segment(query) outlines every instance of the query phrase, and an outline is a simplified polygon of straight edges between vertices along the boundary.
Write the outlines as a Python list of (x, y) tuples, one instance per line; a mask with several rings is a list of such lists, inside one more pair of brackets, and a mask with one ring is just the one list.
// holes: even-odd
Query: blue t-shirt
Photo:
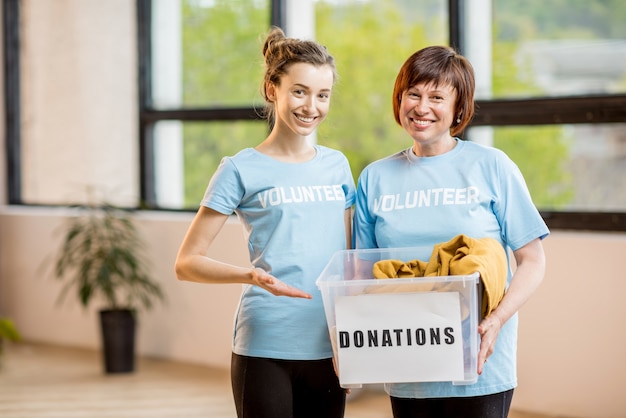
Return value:
[(224, 214), (236, 213), (243, 225), (247, 238), (251, 264), (265, 270), (284, 282), (314, 295), (311, 300), (273, 295), (258, 286), (248, 285), (244, 287), (236, 316), (233, 343), (233, 350), (236, 354), (259, 357), (300, 360), (312, 360), (332, 357), (332, 351), (321, 293), (314, 282), (335, 252), (346, 248), (346, 235), (344, 217), (345, 210), (353, 205), (355, 200), (355, 186), (347, 159), (341, 152), (322, 146), (315, 146), (316, 155), (312, 160), (301, 163), (287, 163), (276, 160), (251, 148), (245, 149), (234, 156), (224, 158), (208, 186), (201, 204)]
[[(473, 238), (491, 237), (499, 241), (505, 249), (517, 250), (538, 237), (542, 239), (549, 234), (548, 228), (533, 203), (522, 175), (517, 166), (500, 150), (475, 143), (457, 140), (455, 148), (445, 154), (429, 157), (417, 157), (410, 148), (373, 163), (366, 167), (359, 177), (354, 222), (354, 248), (432, 247), (437, 244), (448, 241), (458, 234), (464, 234)], [(421, 398), (477, 396), (505, 391), (516, 387), (517, 314), (501, 328), (494, 351), (476, 383), (469, 385), (454, 385), (449, 382), (391, 384), (386, 386), (391, 396)], [(513, 274), (509, 268), (507, 283)]]

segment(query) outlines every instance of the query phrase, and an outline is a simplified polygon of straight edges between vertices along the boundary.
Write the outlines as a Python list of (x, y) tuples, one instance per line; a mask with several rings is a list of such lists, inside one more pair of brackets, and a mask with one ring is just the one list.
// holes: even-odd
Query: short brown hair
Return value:
[[(474, 70), (469, 60), (448, 46), (430, 46), (417, 51), (408, 58), (400, 69), (395, 82), (392, 99), (393, 111), (396, 122), (400, 124), (399, 110), (403, 94), (410, 88), (418, 84), (427, 83), (438, 85), (450, 84), (456, 90), (457, 96), (454, 121), (451, 127), (451, 135), (455, 136), (462, 132), (472, 119), (475, 111), (474, 97), (475, 85)], [(455, 121), (460, 117), (460, 123)]]

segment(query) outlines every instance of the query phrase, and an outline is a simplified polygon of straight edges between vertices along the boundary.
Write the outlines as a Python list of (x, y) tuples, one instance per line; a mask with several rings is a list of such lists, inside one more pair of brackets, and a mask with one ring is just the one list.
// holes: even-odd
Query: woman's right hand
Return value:
[(312, 295), (285, 283), (268, 273), (262, 269), (257, 267), (252, 269), (252, 279), (253, 283), (276, 296), (284, 296), (309, 299), (312, 299)]

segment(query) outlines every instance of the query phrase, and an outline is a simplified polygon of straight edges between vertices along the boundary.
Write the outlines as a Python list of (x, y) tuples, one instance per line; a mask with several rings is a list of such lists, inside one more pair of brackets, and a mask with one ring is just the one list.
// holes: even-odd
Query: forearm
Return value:
[(513, 276), (509, 287), (504, 297), (498, 306), (491, 314), (498, 318), (502, 324), (509, 320), (530, 298), (538, 288), (543, 280), (545, 272), (545, 259), (540, 240), (528, 244), (528, 248), (521, 249), (516, 253), (517, 267)]
[(480, 350), (477, 361), (478, 365), (478, 373), (481, 374), (488, 357), (493, 353), (498, 335), (502, 327), (527, 301), (537, 289), (543, 280), (545, 269), (545, 258), (542, 245), (539, 239), (535, 240), (515, 252), (517, 267), (504, 297), (497, 307), (479, 324), (478, 331), (481, 336)]
[(520, 266), (514, 275), (511, 284), (504, 297), (498, 306), (491, 314), (499, 319), (502, 324), (506, 323), (516, 312), (518, 312), (540, 285), (543, 279), (543, 273), (539, 273), (537, 269), (530, 266), (524, 267)]
[(232, 265), (215, 260), (203, 255), (187, 255), (185, 256), (179, 256), (176, 261), (175, 268), (176, 276), (179, 280), (200, 283), (208, 283), (225, 284), (230, 283), (253, 284), (253, 275), (251, 267), (244, 267)]

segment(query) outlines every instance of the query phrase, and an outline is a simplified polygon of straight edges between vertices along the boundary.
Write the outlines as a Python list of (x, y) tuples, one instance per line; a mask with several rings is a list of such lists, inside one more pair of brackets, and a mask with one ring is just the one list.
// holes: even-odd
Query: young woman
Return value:
[[(550, 233), (532, 201), (523, 178), (517, 166), (500, 150), (461, 140), (455, 136), (462, 132), (474, 115), (474, 72), (468, 60), (448, 47), (432, 46), (418, 51), (409, 57), (400, 70), (395, 83), (392, 99), (395, 118), (411, 138), (412, 146), (366, 167), (359, 177), (354, 227), (356, 248), (429, 247), (446, 242), (461, 233), (474, 238), (490, 237), (497, 240), (506, 249), (512, 250), (517, 266), (514, 273), (508, 268), (507, 282), (508, 290), (499, 304), (480, 324), (478, 329), (481, 339), (478, 361), (478, 382), (470, 385), (454, 385), (449, 382), (394, 384), (386, 386), (391, 399), (393, 413), (396, 418), (440, 417), (491, 418), (507, 417), (516, 381), (517, 312), (540, 284), (544, 276), (545, 262), (541, 240)], [(381, 205), (376, 202), (395, 200), (396, 205)]]
[[(322, 146), (311, 145), (307, 140), (327, 115), (336, 74), (334, 59), (324, 47), (314, 42), (289, 38), (277, 27), (267, 35), (263, 48), (266, 70), (262, 91), (272, 128), (267, 138), (254, 148), (244, 149), (232, 157), (224, 158), (209, 184), (200, 208), (183, 241), (176, 262), (176, 275), (181, 280), (205, 283), (240, 283), (244, 285), (235, 323), (231, 369), (233, 391), (238, 417), (294, 418), (303, 417), (343, 417), (346, 393), (340, 386), (332, 364), (332, 350), (321, 295), (314, 282), (335, 251), (347, 248), (351, 235), (351, 208), (355, 199), (355, 188), (348, 161), (342, 153)], [(226, 220), (233, 213), (237, 214), (248, 235), (248, 245), (252, 267), (239, 267), (208, 258), (206, 254)]]

